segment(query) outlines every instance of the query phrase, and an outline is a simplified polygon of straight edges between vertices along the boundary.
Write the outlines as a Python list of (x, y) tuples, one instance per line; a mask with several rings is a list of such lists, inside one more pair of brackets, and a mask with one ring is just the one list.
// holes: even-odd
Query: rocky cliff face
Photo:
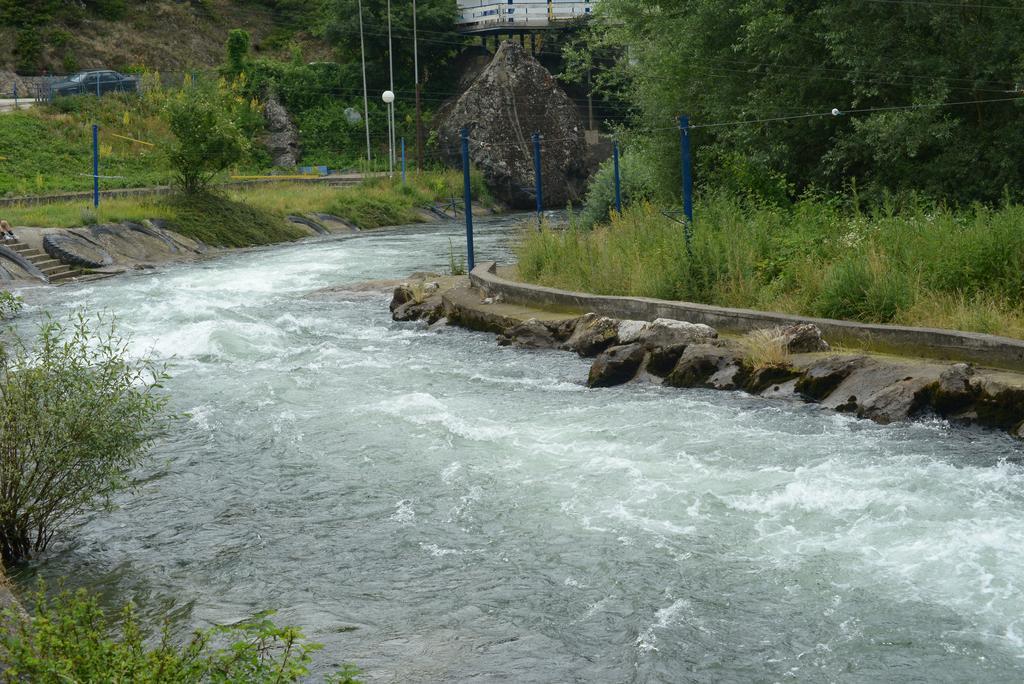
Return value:
[(460, 128), (469, 128), (471, 142), (471, 160), (482, 172), (495, 195), (512, 208), (531, 209), (535, 206), (532, 134), (538, 130), (544, 138), (542, 160), (543, 196), (545, 207), (564, 208), (568, 202), (581, 200), (587, 175), (584, 124), (577, 108), (548, 71), (516, 43), (506, 41), (500, 47), (492, 61), (461, 96), (445, 104), (438, 113), (438, 137), (442, 154), (455, 166), (461, 163)]
[(270, 93), (267, 97), (264, 106), (264, 116), (267, 132), (265, 139), (266, 146), (271, 156), (274, 166), (285, 167), (293, 167), (297, 165), (301, 157), (301, 152), (299, 132), (286, 110), (274, 94)]

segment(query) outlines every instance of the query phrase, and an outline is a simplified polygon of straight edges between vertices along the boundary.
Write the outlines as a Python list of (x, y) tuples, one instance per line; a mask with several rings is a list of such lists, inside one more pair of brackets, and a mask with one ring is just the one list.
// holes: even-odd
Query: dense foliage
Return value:
[(129, 472), (140, 462), (158, 428), (166, 399), (157, 392), (163, 372), (146, 361), (130, 361), (126, 341), (118, 336), (111, 323), (95, 328), (82, 315), (68, 326), (51, 320), (42, 326), (33, 346), (17, 342), (0, 357), (0, 513), (0, 553), (4, 562), (18, 562), (44, 549), (64, 524), (86, 509), (108, 500), (111, 495), (127, 485)]
[[(915, 190), (948, 202), (998, 201), (1006, 190), (1018, 198), (1024, 187), (1024, 131), (1019, 124), (1023, 102), (1013, 101), (1024, 83), (1024, 67), (1019, 46), (1024, 27), (1024, 12), (1006, 4), (840, 0), (828, 3), (767, 0), (664, 0), (654, 3), (631, 0), (602, 0), (585, 49), (575, 54), (577, 68), (612, 54), (620, 55), (613, 68), (596, 71), (598, 82), (632, 104), (629, 141), (656, 171), (663, 198), (675, 197), (679, 172), (676, 116), (686, 112), (695, 126), (816, 114), (805, 118), (700, 128), (694, 131), (699, 180), (706, 185), (736, 185), (764, 196), (792, 196), (811, 186), (841, 190), (855, 179), (863, 197)], [(831, 116), (833, 107), (849, 114)]]
[(187, 194), (195, 194), (204, 190), (217, 175), (243, 161), (251, 150), (256, 133), (262, 129), (263, 122), (258, 107), (224, 84), (202, 83), (189, 84), (169, 96), (164, 106), (164, 115), (173, 138), (166, 148), (167, 157), (174, 172), (176, 184)]
[[(94, 598), (82, 591), (75, 593), (63, 592), (53, 598), (47, 597), (43, 586), (34, 597), (34, 609), (31, 617), (11, 610), (3, 618), (12, 628), (0, 630), (0, 659), (5, 665), (0, 677), (5, 682), (35, 682), (41, 684), (60, 684), (68, 682), (144, 682), (149, 684), (252, 683), (280, 684), (299, 681), (308, 676), (313, 654), (321, 649), (321, 645), (309, 642), (297, 627), (279, 627), (270, 618), (272, 613), (265, 613), (239, 623), (197, 631), (185, 645), (177, 645), (166, 628), (158, 639), (147, 639), (129, 604), (122, 612), (116, 626)], [(326, 680), (335, 684), (357, 684), (358, 669), (348, 664)]]

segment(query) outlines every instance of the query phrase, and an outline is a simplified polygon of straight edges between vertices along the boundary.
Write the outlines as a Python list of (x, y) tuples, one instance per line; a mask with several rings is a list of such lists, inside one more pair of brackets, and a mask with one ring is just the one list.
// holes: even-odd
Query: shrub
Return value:
[[(592, 227), (600, 222), (607, 221), (611, 212), (614, 208), (614, 164), (611, 159), (603, 163), (591, 181), (579, 220), (584, 227)], [(623, 207), (654, 200), (657, 185), (650, 168), (638, 154), (625, 154), (620, 157), (620, 184)]]
[[(82, 591), (76, 593), (62, 592), (53, 599), (48, 598), (42, 584), (34, 598), (35, 605), (31, 618), (9, 609), (5, 616), (9, 629), (0, 631), (0, 660), (6, 665), (1, 677), (8, 682), (37, 682), (44, 684), (71, 682), (147, 682), (153, 684), (185, 684), (207, 682), (239, 682), (272, 683), (295, 682), (308, 675), (313, 654), (322, 648), (320, 644), (308, 642), (299, 628), (275, 625), (268, 612), (238, 623), (195, 632), (190, 640), (180, 647), (174, 643), (166, 627), (158, 639), (146, 639), (130, 604), (122, 610), (119, 625), (112, 626), (110, 618), (99, 606), (95, 598)], [(359, 684), (355, 677), (359, 670), (347, 665), (328, 680), (340, 684)]]
[(249, 33), (242, 29), (233, 29), (229, 33), (226, 45), (226, 73), (232, 78), (238, 76), (245, 68), (247, 63), (251, 40)]
[(893, 321), (901, 311), (909, 309), (913, 302), (913, 286), (907, 274), (897, 269), (889, 269), (884, 257), (873, 253), (866, 255), (858, 254), (840, 261), (833, 266), (825, 280), (815, 306), (816, 314), (825, 317), (885, 323)]
[(251, 136), (245, 127), (248, 103), (222, 88), (201, 83), (183, 89), (168, 100), (164, 110), (167, 123), (175, 138), (167, 148), (168, 159), (174, 171), (176, 184), (187, 194), (196, 194), (204, 191), (218, 174), (243, 160), (251, 146)]
[(98, 503), (108, 502), (111, 495), (126, 486), (128, 473), (140, 462), (159, 426), (166, 399), (156, 393), (164, 374), (147, 361), (129, 361), (126, 340), (118, 337), (113, 324), (99, 319), (96, 332), (82, 315), (68, 325), (49, 320), (40, 329), (33, 348), (18, 342), (0, 358), (0, 491), (0, 554), (5, 562), (21, 561), (45, 549), (53, 537), (69, 519)]

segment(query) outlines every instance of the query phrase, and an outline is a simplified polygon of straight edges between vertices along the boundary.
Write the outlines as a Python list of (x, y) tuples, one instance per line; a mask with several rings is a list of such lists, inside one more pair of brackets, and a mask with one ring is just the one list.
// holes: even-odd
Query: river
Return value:
[[(326, 301), (303, 297), (320, 287), (449, 268), (449, 238), (458, 250), (462, 227), (453, 224), (243, 251), (87, 284), (27, 291), (29, 321), (45, 309), (62, 316), (81, 308), (115, 313), (135, 352), (172, 362), (172, 408), (188, 415), (158, 444), (134, 491), (117, 497), (115, 510), (87, 515), (18, 582), (29, 586), (35, 574), (100, 591), (109, 606), (133, 599), (150, 625), (169, 617), (178, 630), (237, 620), (268, 607), (327, 647), (317, 660), (320, 675), (337, 662), (354, 661), (370, 682), (483, 682), (1020, 681), (1024, 676), (1024, 480), (1018, 443), (995, 433), (955, 429), (939, 421), (884, 427), (804, 406), (726, 393), (633, 386), (591, 391), (582, 386), (588, 364), (567, 353), (499, 349), (491, 335), (392, 322), (381, 293)], [(478, 223), (478, 258), (507, 258), (515, 228), (509, 218)]]

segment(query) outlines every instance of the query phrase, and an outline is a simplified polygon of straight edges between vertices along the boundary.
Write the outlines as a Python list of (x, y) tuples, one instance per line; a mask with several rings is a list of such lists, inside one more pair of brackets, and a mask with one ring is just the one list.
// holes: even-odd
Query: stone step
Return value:
[(61, 273), (48, 276), (49, 283), (56, 283), (77, 278), (81, 273), (77, 271), (69, 271), (71, 270)]
[(34, 259), (36, 258), (29, 258), (36, 267), (42, 269), (62, 265), (62, 263), (58, 260), (46, 257), (48, 258)]
[(48, 277), (58, 274), (68, 272), (77, 272), (76, 270), (69, 267), (65, 265), (59, 265), (55, 266), (51, 266), (43, 268), (39, 268), (41, 272)]

